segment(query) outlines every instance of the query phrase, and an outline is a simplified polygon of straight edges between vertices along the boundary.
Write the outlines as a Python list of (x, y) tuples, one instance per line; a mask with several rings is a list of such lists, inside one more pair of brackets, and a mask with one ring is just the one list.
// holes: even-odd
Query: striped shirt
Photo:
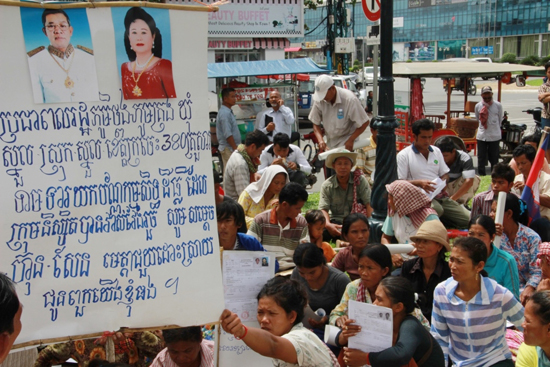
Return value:
[(454, 295), (458, 284), (452, 277), (439, 284), (434, 291), (434, 303), (433, 307), (431, 333), (441, 346), (446, 360), (450, 354), (454, 366), (487, 367), (504, 360), (513, 358), (506, 342), (505, 335), (506, 319), (519, 327), (524, 319), (523, 315), (524, 311), (523, 307), (510, 291), (499, 285), (493, 280), (481, 277), (481, 290), (470, 300), (466, 302)]
[(489, 216), (491, 210), (492, 204), (494, 197), (494, 192), (490, 188), (488, 191), (482, 192), (474, 196), (472, 203), (472, 209), (470, 213), (470, 220), (481, 214)]
[[(203, 339), (200, 345), (200, 350), (201, 360), (200, 367), (214, 367), (214, 342), (209, 340)], [(179, 367), (170, 357), (167, 347), (160, 352), (154, 360), (150, 367)]]
[(288, 225), (283, 228), (278, 222), (276, 208), (257, 215), (249, 229), (247, 234), (253, 236), (263, 245), (264, 249), (268, 252), (274, 253), (279, 263), (280, 270), (285, 270), (294, 267), (293, 258), (294, 251), (299, 244), (303, 242), (309, 242), (308, 224), (303, 216), (299, 215), (290, 221)]

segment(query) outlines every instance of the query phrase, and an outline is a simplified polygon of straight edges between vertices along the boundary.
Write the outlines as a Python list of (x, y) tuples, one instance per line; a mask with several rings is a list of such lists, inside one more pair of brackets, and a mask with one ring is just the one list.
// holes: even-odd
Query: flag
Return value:
[(539, 181), (540, 172), (544, 163), (546, 150), (549, 144), (550, 135), (546, 134), (544, 141), (538, 150), (527, 179), (522, 193), (521, 198), (527, 205), (529, 217), (529, 224), (533, 221), (540, 218), (540, 214)]

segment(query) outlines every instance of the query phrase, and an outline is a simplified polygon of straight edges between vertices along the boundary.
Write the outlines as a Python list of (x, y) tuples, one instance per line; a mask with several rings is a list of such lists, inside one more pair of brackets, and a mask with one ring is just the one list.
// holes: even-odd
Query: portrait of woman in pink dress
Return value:
[(177, 98), (174, 86), (171, 61), (162, 58), (162, 37), (153, 17), (140, 7), (133, 7), (128, 10), (124, 19), (125, 30), (124, 37), (124, 42), (126, 53), (130, 61), (123, 63), (121, 67), (122, 89), (124, 99), (156, 99)]

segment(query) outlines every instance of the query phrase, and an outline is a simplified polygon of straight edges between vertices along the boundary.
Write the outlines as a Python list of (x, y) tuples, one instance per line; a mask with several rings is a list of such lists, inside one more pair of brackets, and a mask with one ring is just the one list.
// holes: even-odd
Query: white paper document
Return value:
[(435, 183), (434, 190), (435, 191), (429, 192), (429, 193), (422, 189), (427, 196), (428, 196), (430, 200), (433, 200), (446, 186), (446, 180), (442, 180), (438, 177), (435, 179), (431, 181)]
[[(260, 328), (257, 319), (257, 295), (268, 280), (274, 277), (275, 271), (275, 255), (264, 252), (240, 251), (223, 251), (223, 262), (222, 269), (225, 303), (227, 309), (237, 314), (243, 323), (249, 327)], [(219, 349), (219, 367), (247, 366), (264, 367), (272, 367), (272, 360), (255, 352), (242, 341), (235, 339), (233, 335), (225, 333), (222, 329), (220, 336)]]
[(358, 349), (366, 353), (373, 352), (378, 352), (386, 349), (392, 347), (393, 335), (393, 317), (392, 310), (386, 307), (376, 306), (371, 304), (350, 300), (348, 306), (348, 314), (349, 318), (355, 320), (355, 324), (361, 325), (361, 332), (355, 336), (349, 338), (348, 344), (349, 348)]
[(244, 322), (251, 317), (255, 318), (257, 310), (257, 302), (256, 298), (263, 285), (270, 279), (274, 277), (275, 269), (275, 258), (272, 254), (265, 252), (239, 251), (223, 251), (223, 279), (225, 303), (226, 308), (238, 314)]

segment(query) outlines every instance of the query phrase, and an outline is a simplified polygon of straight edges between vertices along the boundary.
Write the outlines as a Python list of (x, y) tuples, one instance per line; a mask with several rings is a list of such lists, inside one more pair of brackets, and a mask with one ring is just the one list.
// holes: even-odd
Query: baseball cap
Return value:
[(492, 93), (492, 88), (489, 86), (484, 86), (481, 90), (481, 94), (488, 93)]
[(321, 75), (315, 79), (315, 91), (312, 97), (314, 101), (318, 101), (316, 102), (322, 101), (325, 97), (328, 90), (333, 84), (334, 86), (334, 82), (332, 79), (329, 75)]

